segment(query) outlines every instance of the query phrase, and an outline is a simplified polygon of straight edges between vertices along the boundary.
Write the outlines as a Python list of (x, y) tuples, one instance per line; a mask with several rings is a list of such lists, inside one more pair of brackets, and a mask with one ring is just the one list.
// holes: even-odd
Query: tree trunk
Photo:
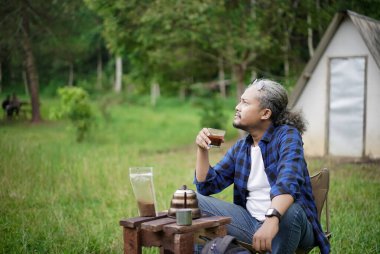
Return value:
[(2, 91), (2, 63), (0, 58), (0, 94)]
[(236, 81), (237, 87), (236, 92), (237, 100), (239, 103), (240, 99), (240, 98), (244, 91), (245, 87), (244, 81), (244, 77), (246, 69), (245, 66), (244, 66), (240, 64), (235, 64), (233, 68), (233, 71), (234, 77)]
[(102, 59), (101, 50), (99, 47), (98, 51), (97, 66), (97, 79), (96, 88), (99, 90), (103, 89), (102, 88), (102, 68), (103, 70), (102, 65), (103, 65), (102, 63)]
[(321, 24), (320, 16), (321, 10), (320, 12), (321, 7), (320, 4), (320, 0), (316, 0), (316, 8), (317, 18), (318, 30), (319, 39), (321, 39), (322, 36), (324, 31), (323, 30)]
[(28, 83), (29, 83), (27, 75), (25, 68), (22, 72), (22, 76), (25, 90), (25, 94), (29, 96), (29, 92), (28, 87), (29, 87)]
[(287, 86), (288, 84), (289, 75), (290, 69), (289, 57), (290, 39), (290, 33), (287, 29), (285, 32), (285, 41), (283, 58), (284, 62), (284, 73)]
[(312, 57), (314, 53), (313, 42), (313, 31), (311, 25), (312, 25), (311, 16), (310, 14), (307, 15), (308, 33), (308, 43), (309, 55), (310, 59)]
[(116, 71), (115, 76), (116, 74), (115, 84), (114, 88), (115, 92), (120, 93), (122, 88), (122, 60), (121, 56), (117, 56), (116, 59)]
[(185, 101), (186, 97), (186, 88), (185, 86), (181, 86), (179, 89), (179, 98), (181, 101)]
[(226, 91), (225, 76), (224, 67), (223, 58), (221, 57), (219, 57), (218, 62), (218, 76), (219, 80), (218, 85), (219, 83), (220, 93), (222, 98), (226, 98)]
[(29, 80), (28, 85), (29, 93), (31, 97), (32, 115), (32, 122), (39, 122), (43, 119), (41, 119), (39, 104), (39, 83), (38, 76), (31, 44), (30, 37), (29, 20), (27, 10), (25, 9), (26, 3), (22, 11), (22, 45), (25, 55), (25, 60), (27, 76), (28, 80)]
[(74, 76), (74, 67), (72, 62), (70, 62), (69, 65), (69, 75), (68, 86), (72, 87), (73, 86)]
[(154, 82), (153, 82), (151, 86), (151, 102), (152, 106), (155, 106), (157, 102), (157, 100), (160, 96), (160, 87), (158, 83)]
[(257, 78), (257, 72), (254, 70), (252, 70), (251, 73), (251, 82), (255, 81)]

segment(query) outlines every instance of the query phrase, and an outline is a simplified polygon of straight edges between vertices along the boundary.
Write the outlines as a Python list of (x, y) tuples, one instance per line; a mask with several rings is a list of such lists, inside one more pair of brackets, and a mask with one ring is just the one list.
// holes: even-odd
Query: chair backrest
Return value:
[(316, 205), (317, 206), (318, 216), (319, 221), (321, 221), (321, 218), (322, 210), (325, 204), (326, 212), (326, 233), (330, 233), (329, 224), (329, 212), (327, 199), (328, 197), (329, 188), (329, 184), (330, 178), (329, 171), (326, 167), (318, 173), (310, 177), (311, 181), (312, 189)]

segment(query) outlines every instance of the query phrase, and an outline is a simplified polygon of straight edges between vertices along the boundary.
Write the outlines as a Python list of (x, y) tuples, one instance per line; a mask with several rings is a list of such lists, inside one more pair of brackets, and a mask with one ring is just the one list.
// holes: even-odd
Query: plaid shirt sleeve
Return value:
[(194, 176), (194, 183), (196, 186), (198, 192), (203, 195), (210, 195), (215, 194), (220, 192), (226, 188), (234, 182), (234, 174), (235, 170), (234, 155), (233, 157), (234, 151), (236, 144), (232, 147), (231, 147), (221, 161), (217, 164), (214, 167), (210, 166), (205, 181), (201, 182), (196, 181), (198, 180)]
[(302, 140), (299, 132), (292, 128), (287, 128), (284, 132), (280, 134), (278, 146), (278, 150), (279, 158), (276, 170), (278, 172), (276, 181), (274, 185), (272, 186), (270, 194), (272, 198), (278, 195), (285, 194), (289, 194), (293, 196), (294, 200), (298, 200), (301, 194), (300, 186), (304, 185), (305, 177), (303, 174), (304, 170), (302, 169), (306, 168), (306, 164), (304, 160), (302, 144)]

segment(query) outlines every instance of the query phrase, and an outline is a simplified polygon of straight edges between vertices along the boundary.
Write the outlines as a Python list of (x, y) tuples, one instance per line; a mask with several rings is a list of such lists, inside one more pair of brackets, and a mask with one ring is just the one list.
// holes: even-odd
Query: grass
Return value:
[[(128, 168), (132, 166), (154, 166), (154, 180), (159, 211), (168, 209), (172, 195), (177, 188), (184, 184), (194, 189), (192, 183), (195, 160), (194, 138), (200, 128), (198, 110), (188, 103), (181, 103), (177, 101), (166, 101), (154, 108), (146, 105), (133, 105), (126, 103), (112, 106), (108, 120), (98, 119), (95, 130), (86, 142), (79, 144), (74, 141), (75, 137), (67, 122), (47, 122), (37, 125), (26, 123), (0, 123), (0, 253), (122, 253), (122, 239), (121, 228), (118, 224), (119, 218), (137, 216), (137, 206), (133, 196), (128, 175)], [(309, 168), (312, 173), (325, 166), (332, 170), (331, 177), (330, 205), (333, 253), (380, 253), (380, 208), (378, 196), (380, 192), (380, 171), (379, 164), (340, 164), (328, 161), (308, 159)], [(212, 151), (211, 158), (212, 163), (216, 163), (235, 139), (237, 132), (228, 126), (228, 141), (222, 149)], [(231, 187), (217, 196), (232, 201)], [(157, 253), (157, 250), (144, 249), (144, 253)], [(53, 103), (48, 101), (42, 105), (49, 105)], [(227, 112), (232, 115), (233, 108)]]

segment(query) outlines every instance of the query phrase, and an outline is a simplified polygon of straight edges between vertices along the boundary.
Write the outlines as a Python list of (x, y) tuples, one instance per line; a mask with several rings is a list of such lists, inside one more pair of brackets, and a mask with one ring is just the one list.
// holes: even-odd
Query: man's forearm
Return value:
[(279, 195), (275, 197), (272, 199), (271, 208), (275, 208), (281, 215), (285, 215), (284, 214), (294, 201), (293, 197), (289, 194), (282, 194), (284, 195)]
[(209, 168), (209, 155), (208, 150), (203, 149), (198, 147), (197, 152), (196, 171), (196, 178), (198, 182), (202, 182), (205, 181)]

